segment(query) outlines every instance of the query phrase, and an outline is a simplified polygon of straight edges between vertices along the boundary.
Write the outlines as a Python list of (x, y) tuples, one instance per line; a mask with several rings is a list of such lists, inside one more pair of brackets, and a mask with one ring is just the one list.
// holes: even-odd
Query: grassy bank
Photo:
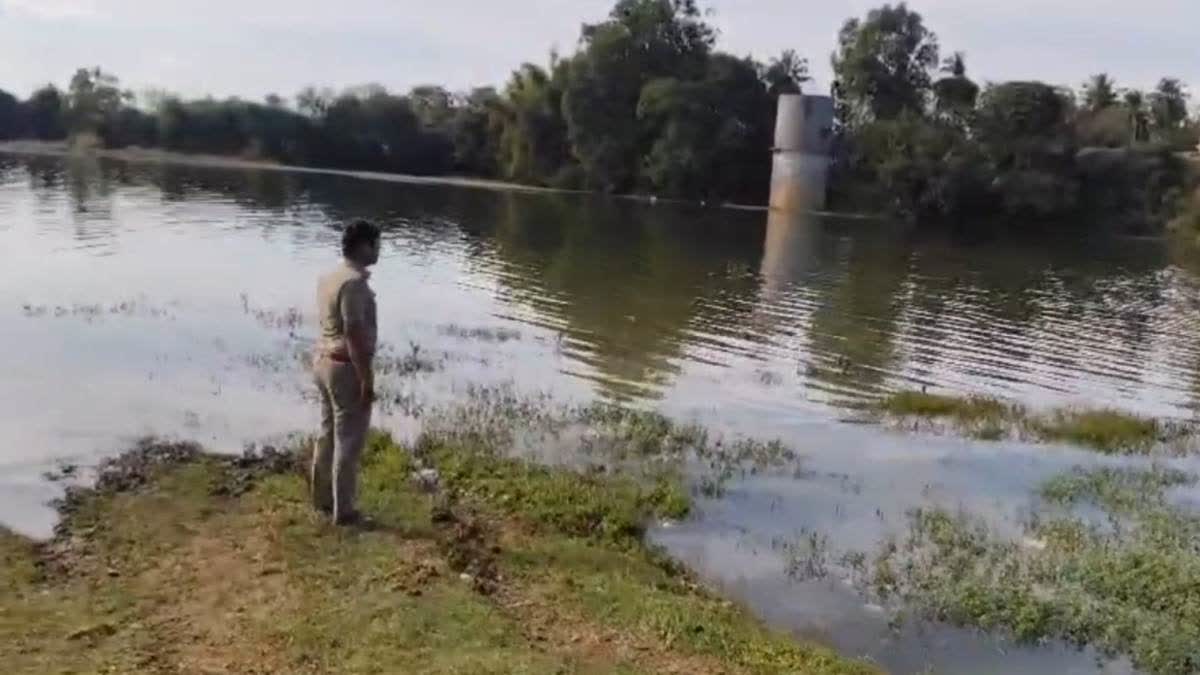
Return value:
[[(1171, 489), (1195, 484), (1197, 477), (1158, 467), (1146, 469), (1082, 469), (1053, 479), (1041, 488), (1048, 510), (1027, 524), (1025, 539), (1018, 541), (996, 536), (967, 516), (937, 509), (914, 512), (908, 538), (888, 545), (872, 557), (863, 557), (863, 583), (877, 596), (930, 618), (990, 630), (1006, 631), (1024, 643), (1052, 639), (1093, 646), (1108, 654), (1128, 656), (1140, 671), (1160, 675), (1184, 675), (1200, 671), (1200, 516), (1172, 505), (1166, 494)], [(1081, 507), (1090, 518), (1073, 513)]]
[[(72, 492), (61, 506), (62, 522), (53, 541), (38, 544), (9, 533), (0, 533), (0, 659), (8, 673), (85, 672), (376, 673), (863, 673), (870, 669), (767, 630), (740, 608), (700, 587), (688, 573), (640, 543), (643, 524), (649, 518), (682, 517), (689, 500), (671, 480), (641, 480), (552, 470), (429, 441), (407, 453), (383, 436), (374, 438), (364, 466), (362, 505), (378, 522), (370, 529), (348, 530), (332, 527), (309, 511), (297, 459), (287, 453), (237, 460), (212, 457), (189, 445), (144, 444), (104, 468), (95, 489)], [(434, 495), (413, 485), (412, 474), (418, 467), (434, 467), (441, 475)]]
[(1035, 412), (1022, 405), (982, 396), (952, 396), (912, 391), (903, 391), (889, 395), (876, 404), (875, 412), (901, 424), (911, 421), (933, 421), (975, 438), (992, 441), (1008, 438), (1073, 444), (1112, 454), (1146, 454), (1160, 448), (1179, 454), (1194, 450), (1189, 443), (1196, 431), (1187, 425), (1148, 418), (1113, 409), (1060, 408), (1045, 412)]

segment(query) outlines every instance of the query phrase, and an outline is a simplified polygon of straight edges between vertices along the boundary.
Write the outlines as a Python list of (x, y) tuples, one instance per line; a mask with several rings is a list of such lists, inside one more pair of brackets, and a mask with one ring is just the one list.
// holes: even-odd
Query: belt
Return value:
[(348, 355), (340, 353), (326, 353), (322, 355), (322, 357), (332, 362), (342, 364), (350, 364), (352, 362)]

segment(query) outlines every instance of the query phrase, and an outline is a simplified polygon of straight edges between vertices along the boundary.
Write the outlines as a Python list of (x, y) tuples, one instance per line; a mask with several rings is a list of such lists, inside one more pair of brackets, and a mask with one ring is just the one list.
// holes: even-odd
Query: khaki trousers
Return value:
[(321, 400), (321, 433), (316, 441), (311, 468), (312, 501), (315, 508), (329, 513), (337, 520), (355, 513), (360, 463), (370, 424), (371, 405), (362, 401), (360, 380), (352, 364), (335, 362), (320, 356), (314, 363), (314, 373)]

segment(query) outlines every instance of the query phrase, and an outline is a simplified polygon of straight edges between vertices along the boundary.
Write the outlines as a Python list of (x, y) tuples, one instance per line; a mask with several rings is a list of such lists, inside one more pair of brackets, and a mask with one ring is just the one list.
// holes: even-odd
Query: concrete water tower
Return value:
[(775, 134), (773, 167), (770, 200), (770, 208), (782, 211), (821, 210), (825, 208), (828, 176), (831, 162), (834, 113), (833, 98), (826, 96), (813, 96), (797, 94), (789, 94), (779, 97)]

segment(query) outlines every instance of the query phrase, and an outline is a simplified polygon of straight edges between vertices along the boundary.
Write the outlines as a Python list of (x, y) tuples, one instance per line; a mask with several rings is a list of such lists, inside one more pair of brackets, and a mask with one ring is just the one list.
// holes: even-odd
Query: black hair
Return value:
[(365, 220), (358, 220), (345, 228), (342, 237), (342, 247), (343, 255), (350, 256), (361, 243), (373, 243), (379, 240), (381, 236), (381, 231), (379, 227)]

